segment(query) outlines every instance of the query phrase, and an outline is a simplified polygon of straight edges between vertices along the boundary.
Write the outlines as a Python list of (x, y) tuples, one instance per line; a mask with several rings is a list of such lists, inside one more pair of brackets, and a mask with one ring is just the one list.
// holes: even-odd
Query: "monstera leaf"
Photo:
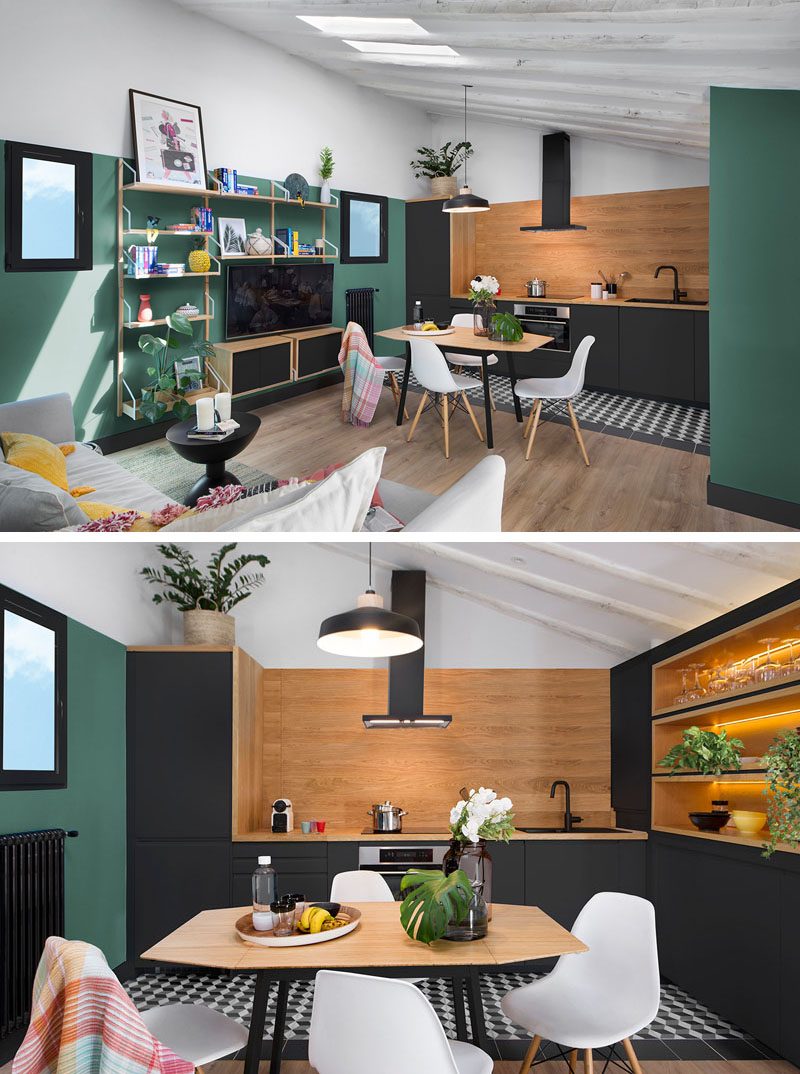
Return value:
[(466, 913), (473, 896), (473, 889), (464, 870), (457, 870), (446, 876), (441, 870), (420, 870), (412, 869), (401, 879), (401, 893), (407, 893), (400, 907), (401, 924), (410, 938), (429, 944), (443, 937), (449, 923), (459, 921)]

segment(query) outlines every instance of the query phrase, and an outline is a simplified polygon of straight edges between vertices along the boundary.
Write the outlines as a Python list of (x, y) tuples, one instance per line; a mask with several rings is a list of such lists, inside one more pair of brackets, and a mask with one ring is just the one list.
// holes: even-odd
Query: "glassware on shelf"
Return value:
[(759, 640), (759, 644), (766, 646), (766, 651), (764, 661), (757, 667), (755, 675), (756, 681), (763, 684), (767, 684), (773, 682), (782, 676), (782, 668), (780, 663), (773, 654), (772, 648), (779, 639), (777, 638), (765, 638)]
[(798, 631), (798, 636), (793, 636), (785, 640), (783, 644), (789, 647), (789, 658), (784, 665), (784, 673), (787, 678), (795, 675), (800, 674), (800, 624), (793, 626), (793, 630)]
[(712, 670), (708, 681), (707, 688), (708, 692), (714, 694), (721, 694), (727, 692), (731, 689), (731, 684), (727, 672), (721, 664), (717, 663)]
[(688, 682), (688, 668), (682, 668), (680, 672), (682, 679), (681, 691), (674, 699), (675, 704), (682, 705), (690, 702)]
[(694, 682), (687, 695), (690, 702), (701, 700), (707, 696), (708, 690), (700, 683), (700, 672), (705, 670), (705, 665), (701, 663), (689, 664), (689, 669), (694, 671)]

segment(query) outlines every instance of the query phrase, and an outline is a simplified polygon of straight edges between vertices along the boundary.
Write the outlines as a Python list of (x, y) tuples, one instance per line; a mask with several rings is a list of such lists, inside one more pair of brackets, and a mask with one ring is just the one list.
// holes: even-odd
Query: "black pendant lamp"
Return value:
[(358, 598), (357, 607), (349, 611), (329, 617), (322, 622), (317, 643), (318, 647), (332, 654), (351, 657), (372, 658), (392, 657), (413, 652), (421, 648), (423, 643), (418, 623), (408, 616), (387, 610), (383, 606), (383, 598), (377, 594), (372, 586), (372, 546), (370, 542), (369, 549), (369, 584), (366, 592)]
[[(461, 188), (458, 195), (445, 201), (442, 208), (442, 212), (455, 213), (467, 213), (488, 211), (491, 207), (488, 201), (472, 193), (471, 189), (467, 183), (467, 158), (465, 155), (464, 164), (464, 184)], [(464, 141), (467, 141), (467, 90), (473, 86), (464, 83)]]

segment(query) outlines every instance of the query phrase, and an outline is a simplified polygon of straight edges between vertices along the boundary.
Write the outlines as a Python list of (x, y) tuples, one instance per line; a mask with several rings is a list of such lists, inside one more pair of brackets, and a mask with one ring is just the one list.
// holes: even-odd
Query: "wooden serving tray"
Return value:
[(260, 946), (275, 947), (290, 947), (308, 945), (337, 939), (355, 930), (360, 923), (361, 911), (355, 907), (342, 904), (337, 917), (346, 916), (350, 919), (348, 923), (337, 929), (311, 934), (296, 932), (289, 936), (275, 936), (272, 931), (258, 931), (253, 926), (251, 913), (245, 914), (236, 921), (235, 926), (236, 933), (243, 942)]

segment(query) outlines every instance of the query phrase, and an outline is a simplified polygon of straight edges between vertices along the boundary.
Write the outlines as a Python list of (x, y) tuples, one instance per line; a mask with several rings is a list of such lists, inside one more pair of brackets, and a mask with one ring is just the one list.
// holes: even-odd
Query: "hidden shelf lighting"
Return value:
[(365, 714), (362, 718), (363, 726), (368, 729), (395, 728), (446, 728), (452, 723), (452, 715), (434, 716), (427, 716), (395, 717), (384, 715), (370, 716)]

